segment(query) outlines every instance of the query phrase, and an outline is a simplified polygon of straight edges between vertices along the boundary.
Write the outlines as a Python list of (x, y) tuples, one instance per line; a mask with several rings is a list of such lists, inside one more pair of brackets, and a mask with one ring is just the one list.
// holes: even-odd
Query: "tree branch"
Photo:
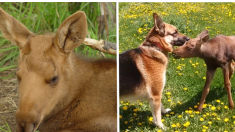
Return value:
[(83, 43), (88, 46), (92, 48), (100, 51), (106, 53), (114, 55), (116, 55), (116, 44), (114, 43), (109, 42), (104, 40), (100, 40), (98, 41), (93, 39), (87, 38), (86, 37)]

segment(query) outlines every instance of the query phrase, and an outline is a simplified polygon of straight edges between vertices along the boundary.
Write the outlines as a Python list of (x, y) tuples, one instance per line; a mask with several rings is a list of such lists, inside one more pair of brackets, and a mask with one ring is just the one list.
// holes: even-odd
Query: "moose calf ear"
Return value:
[(33, 35), (33, 33), (29, 31), (26, 27), (13, 17), (7, 13), (0, 7), (0, 29), (4, 37), (9, 40), (9, 41), (15, 45), (19, 46), (21, 49), (24, 46), (27, 40), (30, 35)]
[(199, 37), (202, 42), (206, 42), (209, 38), (209, 31), (207, 30), (205, 30), (201, 32), (197, 37)]
[(157, 13), (153, 13), (154, 24), (155, 30), (159, 33), (161, 37), (163, 37), (165, 33), (165, 25), (162, 20), (158, 15)]
[(55, 42), (63, 52), (68, 53), (70, 53), (73, 49), (82, 44), (87, 34), (87, 22), (85, 13), (81, 11), (78, 11), (66, 19), (60, 26), (57, 31), (55, 38)]

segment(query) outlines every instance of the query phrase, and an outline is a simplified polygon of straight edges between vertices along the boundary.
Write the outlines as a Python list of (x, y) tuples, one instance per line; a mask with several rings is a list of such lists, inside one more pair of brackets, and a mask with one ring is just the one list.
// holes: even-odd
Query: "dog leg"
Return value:
[(204, 84), (204, 88), (202, 94), (202, 95), (198, 108), (195, 110), (200, 111), (201, 111), (203, 107), (204, 102), (207, 95), (209, 93), (211, 80), (213, 79), (216, 68), (212, 68), (207, 66), (206, 81), (205, 86)]
[(168, 113), (168, 112), (172, 110), (168, 108), (164, 109), (164, 107), (162, 103), (161, 104), (161, 113), (164, 114)]
[(234, 105), (231, 93), (231, 84), (230, 80), (229, 71), (230, 63), (227, 63), (224, 68), (223, 66), (222, 68), (224, 76), (224, 86), (226, 90), (228, 95), (229, 106), (232, 110), (234, 107)]
[(167, 128), (163, 125), (163, 124), (161, 120), (161, 96), (159, 97), (160, 96), (156, 96), (154, 97), (149, 99), (149, 103), (151, 108), (151, 110), (153, 117), (153, 121), (155, 125), (164, 130)]

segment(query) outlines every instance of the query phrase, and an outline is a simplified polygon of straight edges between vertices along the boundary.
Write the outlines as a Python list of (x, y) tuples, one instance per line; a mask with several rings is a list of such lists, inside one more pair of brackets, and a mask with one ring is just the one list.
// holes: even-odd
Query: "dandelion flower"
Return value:
[(205, 78), (207, 77), (203, 77), (203, 80), (207, 79)]
[(122, 119), (122, 115), (119, 115), (119, 118)]
[(171, 127), (175, 128), (176, 126), (176, 124), (172, 124)]
[(153, 117), (151, 117), (150, 116), (149, 121), (153, 121)]
[(201, 121), (204, 121), (204, 119), (202, 118), (198, 119)]
[(186, 87), (183, 89), (186, 91), (189, 89)]
[(211, 110), (215, 110), (216, 108), (217, 107), (213, 106), (212, 105)]
[(129, 107), (125, 106), (124, 105), (123, 110), (127, 110), (128, 108)]
[(211, 121), (207, 121), (209, 122), (207, 123), (211, 125), (213, 123)]
[(183, 124), (184, 127), (188, 127), (190, 124), (190, 122), (187, 122)]
[(126, 124), (128, 124), (128, 121), (123, 122)]
[(229, 120), (230, 119), (226, 118), (225, 117), (224, 122), (228, 122)]

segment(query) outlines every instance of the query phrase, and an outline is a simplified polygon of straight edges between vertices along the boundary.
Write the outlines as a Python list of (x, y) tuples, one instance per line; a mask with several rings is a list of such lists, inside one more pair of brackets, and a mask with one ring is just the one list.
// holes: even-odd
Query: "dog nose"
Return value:
[(191, 38), (188, 37), (186, 37), (186, 41), (187, 41)]

